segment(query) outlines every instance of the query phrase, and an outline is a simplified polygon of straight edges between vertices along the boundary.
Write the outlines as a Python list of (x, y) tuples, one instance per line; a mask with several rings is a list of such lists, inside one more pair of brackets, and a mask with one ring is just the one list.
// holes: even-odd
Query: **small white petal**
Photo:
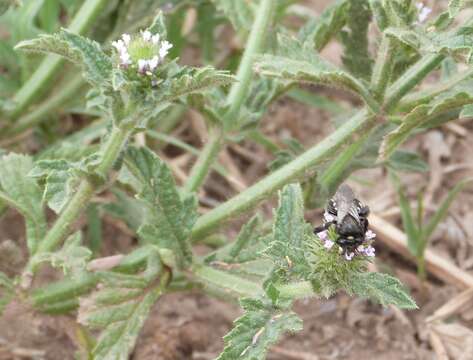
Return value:
[(370, 246), (364, 250), (366, 251), (364, 252), (366, 256), (371, 257), (375, 257), (375, 248), (371, 246)]
[(157, 67), (159, 63), (159, 58), (158, 56), (154, 56), (151, 60), (148, 61), (149, 69), (152, 71), (154, 71)]
[(323, 231), (319, 233), (318, 232), (318, 237), (323, 241), (329, 240), (328, 239), (328, 231), (325, 230)]
[(150, 41), (152, 36), (151, 32), (147, 30), (143, 31), (141, 33), (143, 40), (148, 41)]
[(131, 63), (131, 59), (129, 53), (125, 51), (124, 51), (120, 53), (120, 63), (123, 65), (130, 65)]
[(128, 46), (131, 40), (131, 36), (130, 35), (125, 33), (125, 34), (122, 35), (122, 38), (125, 45)]
[(370, 240), (376, 238), (376, 234), (371, 230), (368, 230), (365, 234), (365, 238), (368, 240)]
[(160, 40), (160, 35), (158, 34), (154, 34), (156, 35), (152, 35), (151, 40), (152, 43), (156, 45), (158, 44)]
[(159, 50), (159, 55), (162, 60), (169, 52), (169, 48), (170, 50), (173, 46), (172, 44), (167, 41), (163, 41), (161, 44), (161, 48)]
[(345, 259), (349, 261), (351, 261), (353, 258), (355, 254), (354, 253), (354, 252), (349, 253), (351, 254), (345, 253)]
[(334, 242), (330, 240), (326, 240), (324, 243), (324, 247), (327, 249), (331, 249), (335, 243)]
[(122, 51), (126, 50), (125, 43), (124, 44), (123, 40), (119, 39), (120, 40), (114, 41), (112, 42), (112, 46), (115, 47), (118, 52), (122, 52)]
[(141, 59), (139, 59), (138, 62), (138, 70), (140, 73), (144, 73), (145, 72), (148, 65), (148, 64), (147, 60)]

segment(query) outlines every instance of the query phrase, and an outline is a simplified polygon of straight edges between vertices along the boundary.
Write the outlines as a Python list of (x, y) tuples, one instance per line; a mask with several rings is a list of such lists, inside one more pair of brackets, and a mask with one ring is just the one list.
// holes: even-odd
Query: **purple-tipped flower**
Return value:
[(422, 23), (427, 19), (429, 15), (432, 11), (432, 9), (426, 6), (422, 2), (418, 2), (417, 4), (416, 2), (416, 7), (418, 10), (418, 16), (417, 23)]
[(148, 30), (140, 31), (140, 35), (133, 37), (128, 34), (123, 34), (120, 39), (112, 42), (112, 45), (115, 49), (117, 53), (119, 61), (119, 65), (123, 68), (130, 68), (135, 69), (141, 75), (153, 76), (155, 72), (168, 54), (173, 45), (166, 40), (162, 40), (160, 34), (153, 34)]
[(358, 246), (357, 250), (359, 254), (369, 257), (375, 257), (375, 248), (370, 245), (362, 245)]

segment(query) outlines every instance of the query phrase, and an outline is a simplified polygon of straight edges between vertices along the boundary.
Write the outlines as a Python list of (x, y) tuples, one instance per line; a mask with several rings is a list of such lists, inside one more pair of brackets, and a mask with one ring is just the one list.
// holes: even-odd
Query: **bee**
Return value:
[(367, 218), (370, 212), (369, 207), (364, 205), (356, 198), (352, 189), (347, 184), (342, 184), (332, 198), (327, 202), (326, 211), (324, 215), (325, 220), (323, 225), (315, 228), (313, 233), (317, 234), (328, 229), (330, 226), (334, 225), (339, 238), (335, 241), (343, 250), (344, 254), (354, 254), (357, 248), (365, 242), (365, 234), (367, 233), (369, 224)]

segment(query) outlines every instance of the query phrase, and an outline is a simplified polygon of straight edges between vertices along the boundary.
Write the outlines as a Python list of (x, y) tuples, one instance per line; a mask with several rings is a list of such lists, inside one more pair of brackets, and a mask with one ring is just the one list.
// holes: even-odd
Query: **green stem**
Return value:
[(391, 37), (383, 36), (381, 43), (378, 50), (378, 54), (374, 68), (371, 80), (371, 85), (374, 93), (378, 102), (383, 100), (387, 85), (388, 85), (393, 65), (394, 60), (393, 51), (393, 41)]
[(264, 40), (274, 15), (275, 0), (262, 0), (256, 12), (256, 17), (249, 36), (236, 76), (237, 80), (231, 88), (226, 103), (230, 106), (224, 117), (224, 126), (227, 130), (235, 126), (235, 119), (248, 93), (253, 73), (253, 66), (254, 58), (262, 49)]
[(387, 92), (385, 103), (385, 108), (387, 111), (391, 110), (399, 103), (400, 99), (421, 81), (429, 73), (439, 65), (444, 58), (444, 55), (440, 54), (430, 54), (432, 55), (427, 55), (421, 59), (407, 70), (395, 83), (391, 85)]
[(240, 62), (236, 77), (236, 81), (232, 86), (226, 100), (229, 107), (223, 118), (223, 122), (225, 131), (214, 129), (211, 130), (208, 141), (192, 169), (189, 179), (184, 186), (184, 190), (188, 192), (197, 191), (204, 182), (208, 173), (224, 143), (224, 138), (225, 132), (231, 129), (235, 124), (237, 116), (250, 88), (253, 71), (252, 68), (255, 55), (261, 51), (264, 39), (268, 31), (269, 25), (273, 20), (275, 0), (262, 0), (257, 11), (257, 16), (251, 30), (246, 48)]
[(375, 116), (366, 110), (362, 110), (318, 144), (301, 155), (286, 165), (272, 173), (257, 183), (223, 204), (205, 214), (198, 219), (193, 229), (192, 236), (194, 240), (199, 239), (206, 235), (227, 220), (251, 208), (283, 186), (288, 183), (304, 176), (315, 165), (324, 159), (332, 155), (340, 146), (349, 141), (351, 137), (354, 133), (366, 128), (373, 126)]
[(72, 79), (68, 80), (64, 86), (61, 86), (58, 92), (54, 94), (40, 105), (27, 114), (21, 117), (13, 123), (13, 126), (5, 131), (1, 136), (2, 138), (14, 136), (36, 125), (60, 107), (73, 96), (77, 94), (79, 90), (83, 87), (85, 83), (81, 76), (77, 76)]
[[(30, 260), (25, 272), (26, 278), (30, 278), (35, 271), (37, 266), (37, 255), (54, 250), (68, 236), (75, 221), (85, 208), (95, 192), (95, 185), (89, 179), (84, 178), (81, 182), (76, 192), (45, 237), (39, 245), (36, 254)], [(101, 161), (96, 170), (99, 175), (105, 177), (111, 169), (125, 144), (131, 131), (118, 128), (114, 128), (108, 140), (104, 145), (103, 148)]]
[(209, 138), (206, 145), (205, 145), (192, 169), (189, 177), (183, 188), (185, 192), (193, 192), (198, 190), (203, 183), (219, 152), (222, 146), (224, 136), (221, 130), (213, 127), (210, 131)]
[[(48, 55), (43, 60), (35, 72), (14, 96), (12, 100), (15, 105), (10, 114), (11, 118), (16, 118), (23, 113), (30, 104), (43, 94), (50, 82), (58, 72), (64, 61), (63, 58), (53, 55)], [(83, 34), (88, 30), (100, 14), (103, 7), (107, 4), (107, 0), (86, 0), (73, 19), (68, 29), (70, 31), (77, 34)]]

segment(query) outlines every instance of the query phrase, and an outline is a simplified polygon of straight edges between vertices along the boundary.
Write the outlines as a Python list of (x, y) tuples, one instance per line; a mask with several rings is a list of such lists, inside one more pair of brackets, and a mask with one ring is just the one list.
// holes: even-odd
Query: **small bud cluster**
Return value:
[(167, 41), (161, 39), (159, 34), (152, 34), (149, 30), (144, 30), (137, 38), (133, 38), (128, 34), (123, 34), (121, 39), (112, 42), (112, 45), (116, 50), (118, 54), (120, 67), (125, 69), (132, 68), (136, 68), (138, 74), (152, 76), (154, 72), (163, 61), (168, 54), (173, 45)]
[[(368, 230), (365, 234), (365, 243), (358, 246), (355, 252), (346, 252), (342, 247), (338, 245), (338, 251), (340, 254), (344, 254), (344, 258), (348, 261), (352, 260), (356, 254), (368, 257), (375, 257), (375, 248), (370, 244), (375, 240), (376, 234), (372, 230)], [(328, 229), (317, 234), (319, 238), (322, 242), (325, 249), (330, 250), (336, 245), (335, 239), (331, 239)], [(325, 222), (330, 222), (335, 220), (335, 217), (331, 214), (325, 211), (324, 216)]]
[(428, 7), (424, 4), (420, 2), (416, 3), (416, 5), (418, 12), (417, 24), (418, 22), (419, 24), (424, 22), (432, 11), (432, 9)]

